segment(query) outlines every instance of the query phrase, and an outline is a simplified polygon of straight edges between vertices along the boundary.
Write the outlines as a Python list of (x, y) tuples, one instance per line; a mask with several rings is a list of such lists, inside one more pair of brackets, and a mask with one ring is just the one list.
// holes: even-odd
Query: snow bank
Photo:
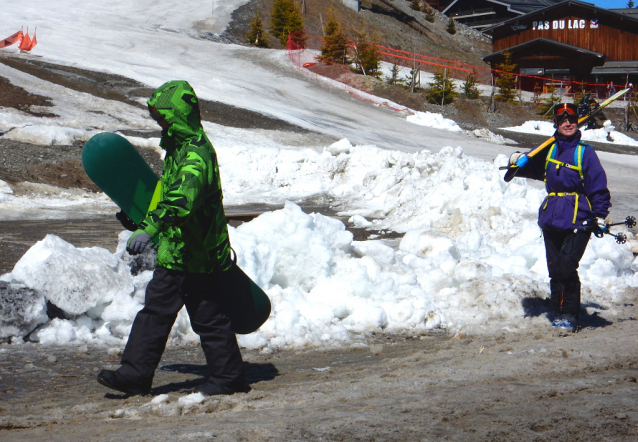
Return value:
[[(542, 240), (536, 222), (536, 211), (544, 195), (519, 178), (505, 184), (497, 167), (507, 161), (503, 155), (494, 164), (465, 156), (461, 149), (444, 148), (437, 154), (422, 152), (411, 154), (352, 145), (342, 140), (334, 153), (309, 151), (221, 149), (222, 169), (245, 178), (239, 187), (237, 176), (227, 183), (226, 198), (239, 198), (235, 191), (250, 195), (267, 194), (270, 200), (319, 191), (339, 200), (344, 215), (379, 230), (390, 229), (405, 233), (402, 239), (355, 241), (342, 222), (316, 213), (306, 214), (293, 202), (230, 230), (230, 239), (238, 255), (238, 263), (270, 296), (273, 306), (272, 316), (257, 333), (239, 337), (240, 346), (268, 351), (279, 348), (339, 345), (371, 331), (418, 333), (437, 327), (453, 332), (490, 333), (504, 329), (512, 331), (548, 326), (543, 299), (549, 294)], [(102, 249), (78, 249), (51, 234), (34, 246), (2, 280), (12, 284), (20, 284), (65, 312), (41, 326), (30, 337), (44, 344), (86, 342), (122, 345), (136, 312), (142, 306), (144, 290), (152, 274), (149, 270), (133, 276), (128, 269), (124, 246), (130, 232), (121, 233), (117, 251), (113, 255)], [(617, 245), (611, 237), (592, 240), (581, 263), (580, 272), (583, 285), (583, 303), (591, 308), (608, 309), (623, 301), (626, 289), (638, 285), (635, 271), (638, 267), (628, 245)], [(197, 340), (182, 310), (171, 335), (178, 340)], [(29, 326), (16, 331), (14, 326), (0, 325), (0, 335), (21, 336)], [(34, 313), (27, 323), (36, 326), (42, 314)], [(228, 165), (233, 161), (246, 165), (242, 170)]]

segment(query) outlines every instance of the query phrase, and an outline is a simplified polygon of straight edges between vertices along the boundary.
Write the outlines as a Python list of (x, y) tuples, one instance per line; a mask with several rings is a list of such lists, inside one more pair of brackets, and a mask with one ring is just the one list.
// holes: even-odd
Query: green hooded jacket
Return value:
[(202, 127), (198, 100), (192, 87), (185, 81), (169, 81), (156, 90), (147, 103), (161, 114), (169, 125), (163, 132), (160, 145), (166, 152), (163, 167), (160, 201), (155, 209), (138, 225), (158, 243), (157, 266), (192, 273), (211, 273), (218, 269), (224, 269), (229, 265), (230, 247), (226, 222), (222, 201), (222, 191), (216, 154)]

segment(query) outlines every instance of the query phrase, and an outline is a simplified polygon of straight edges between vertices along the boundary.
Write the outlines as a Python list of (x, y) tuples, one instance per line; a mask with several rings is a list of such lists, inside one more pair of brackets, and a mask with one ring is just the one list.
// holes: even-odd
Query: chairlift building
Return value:
[(579, 1), (564, 1), (505, 21), (483, 30), (492, 37), (493, 52), (483, 58), (494, 70), (503, 62), (505, 53), (511, 53), (511, 61), (517, 65), (516, 73), (521, 74), (520, 88), (531, 91), (541, 83), (545, 92), (550, 84), (562, 85), (566, 92), (573, 93), (580, 89), (579, 83), (589, 83), (588, 90), (595, 90), (599, 96), (606, 96), (614, 87), (605, 88), (604, 84), (613, 83), (616, 87), (638, 82), (638, 16), (631, 10), (610, 10), (597, 7), (592, 4)]
[(564, 1), (565, 0), (517, 0), (513, 1), (497, 0), (441, 0), (436, 2), (439, 10), (456, 21), (474, 29), (481, 30), (505, 21), (514, 18), (530, 13)]

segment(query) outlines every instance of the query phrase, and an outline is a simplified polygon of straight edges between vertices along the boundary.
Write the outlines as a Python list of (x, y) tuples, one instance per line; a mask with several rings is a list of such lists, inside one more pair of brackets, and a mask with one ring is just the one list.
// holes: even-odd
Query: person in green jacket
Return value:
[(199, 335), (210, 375), (208, 381), (193, 389), (206, 395), (230, 394), (247, 390), (241, 354), (228, 317), (222, 311), (219, 300), (220, 293), (215, 293), (217, 275), (232, 264), (227, 226), (222, 201), (222, 191), (216, 154), (202, 127), (198, 99), (192, 87), (185, 81), (169, 81), (157, 89), (148, 101), (149, 114), (162, 128), (161, 146), (166, 152), (163, 167), (160, 202), (137, 227), (127, 243), (127, 251), (131, 254), (140, 254), (152, 242), (157, 242), (156, 268), (146, 290), (144, 307), (136, 315), (121, 361), (121, 366), (116, 371), (102, 370), (98, 375), (98, 382), (110, 388), (129, 394), (149, 394), (154, 373), (158, 365), (174, 322), (180, 309), (185, 305), (194, 331)]

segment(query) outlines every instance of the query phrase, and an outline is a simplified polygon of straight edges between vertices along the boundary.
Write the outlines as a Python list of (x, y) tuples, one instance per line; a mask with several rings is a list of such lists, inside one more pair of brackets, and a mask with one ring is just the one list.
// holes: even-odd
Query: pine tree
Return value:
[(434, 10), (430, 5), (426, 4), (426, 11), (425, 9), (426, 15), (426, 20), (431, 23), (434, 23), (435, 21), (436, 16)]
[(477, 82), (473, 75), (469, 74), (466, 78), (464, 83), (462, 87), (464, 96), (469, 99), (476, 99), (480, 97), (480, 92), (477, 86)]
[(353, 62), (355, 63), (356, 71), (365, 75), (380, 76), (379, 69), (380, 57), (376, 46), (366, 41), (367, 37), (366, 33), (357, 33), (356, 38), (357, 38), (354, 50)]
[(344, 64), (348, 64), (349, 62), (347, 55), (347, 40), (344, 34), (333, 10), (329, 12), (328, 20), (325, 26), (325, 41), (321, 47), (321, 55), (319, 59)]
[(386, 78), (386, 82), (391, 85), (395, 85), (399, 83), (400, 82), (399, 77), (400, 70), (400, 66), (395, 62), (391, 70), (391, 76)]
[(450, 18), (448, 24), (447, 29), (446, 27), (447, 32), (453, 35), (457, 33), (455, 22), (453, 18)]
[(534, 86), (532, 102), (536, 105), (540, 105), (541, 101), (542, 87), (540, 83), (541, 82), (536, 82)]
[(510, 52), (503, 52), (504, 59), (503, 63), (497, 64), (497, 68), (502, 71), (496, 81), (496, 85), (500, 89), (495, 98), (508, 102), (514, 102), (517, 78), (513, 73), (517, 65), (513, 63), (511, 59), (512, 53)]
[(297, 4), (292, 0), (274, 0), (271, 15), (271, 33), (279, 40), (282, 45), (286, 45), (289, 34), (295, 34), (294, 42), (300, 41), (304, 42), (306, 38), (303, 32), (304, 26), (304, 22)]
[(634, 6), (634, 1), (630, 0), (629, 0), (627, 4), (627, 8), (633, 8)]
[(250, 25), (250, 30), (247, 36), (249, 44), (259, 47), (263, 48), (267, 48), (269, 43), (266, 37), (264, 32), (263, 25), (259, 11), (257, 11), (253, 20)]
[(553, 81), (553, 75), (552, 80), (547, 86), (547, 92), (550, 93), (550, 96), (544, 100), (541, 105), (539, 110), (539, 114), (546, 118), (553, 118), (551, 111), (555, 105), (560, 101), (560, 97), (554, 95), (556, 88)]
[(435, 71), (433, 81), (427, 84), (430, 86), (427, 91), (427, 101), (434, 104), (450, 104), (458, 94), (455, 90), (455, 85), (453, 80), (445, 75), (440, 69)]

